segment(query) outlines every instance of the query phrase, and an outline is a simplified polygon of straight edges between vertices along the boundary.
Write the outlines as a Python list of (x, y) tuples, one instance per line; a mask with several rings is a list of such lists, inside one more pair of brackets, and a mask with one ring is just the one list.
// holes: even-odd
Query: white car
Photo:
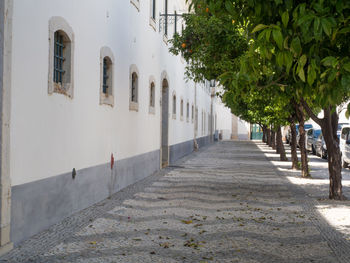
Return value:
[(350, 138), (349, 133), (350, 135), (350, 125), (344, 125), (341, 130), (339, 141), (339, 145), (341, 153), (341, 155), (342, 167), (345, 168), (350, 164)]

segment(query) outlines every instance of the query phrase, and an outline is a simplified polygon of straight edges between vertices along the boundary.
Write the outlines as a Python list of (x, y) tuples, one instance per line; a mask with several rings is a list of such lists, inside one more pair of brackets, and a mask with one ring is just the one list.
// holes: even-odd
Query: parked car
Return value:
[(316, 150), (315, 146), (317, 139), (321, 133), (321, 129), (317, 129), (311, 128), (307, 131), (306, 138), (306, 149), (307, 151), (311, 151), (314, 154), (316, 154)]
[(337, 135), (339, 139), (340, 138), (341, 130), (343, 126), (348, 125), (349, 127), (350, 124), (348, 123), (338, 123)]
[[(307, 134), (307, 132), (308, 130), (314, 127), (313, 126), (312, 124), (304, 124), (304, 129)], [(297, 129), (297, 147), (299, 147), (299, 140), (300, 136), (299, 133), (299, 129)]]
[(316, 155), (317, 155), (324, 159), (327, 159), (327, 150), (325, 142), (323, 136), (322, 131), (317, 138), (315, 142), (315, 147)]
[(348, 167), (348, 166), (350, 162), (350, 135), (349, 137), (350, 131), (350, 125), (343, 125), (341, 130), (341, 134), (339, 139), (339, 143), (341, 154), (342, 167), (344, 168)]

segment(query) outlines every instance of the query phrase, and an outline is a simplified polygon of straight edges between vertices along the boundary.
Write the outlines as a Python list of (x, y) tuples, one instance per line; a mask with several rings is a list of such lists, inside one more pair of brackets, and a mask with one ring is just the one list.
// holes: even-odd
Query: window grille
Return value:
[(155, 86), (153, 82), (151, 83), (150, 92), (150, 106), (153, 107), (155, 106), (155, 102), (154, 95), (155, 90), (154, 88)]
[(134, 71), (134, 73), (132, 73), (132, 82), (131, 97), (131, 101), (136, 102), (137, 102), (137, 93), (136, 95), (137, 91), (137, 75)]
[(108, 74), (108, 63), (107, 58), (104, 58), (103, 61), (103, 92), (104, 94), (108, 94), (108, 87), (109, 89), (107, 82), (109, 77)]
[(189, 116), (189, 103), (187, 103), (186, 112), (186, 117), (188, 120)]
[(176, 114), (176, 97), (174, 94), (173, 99), (173, 114)]
[(183, 117), (183, 100), (181, 100), (181, 110), (180, 108), (181, 117)]
[(54, 44), (55, 42), (54, 49), (54, 82), (63, 84), (62, 83), (63, 76), (65, 72), (63, 69), (63, 65), (65, 60), (64, 55), (64, 49), (65, 47), (63, 43), (63, 35), (61, 34), (57, 31), (54, 36)]

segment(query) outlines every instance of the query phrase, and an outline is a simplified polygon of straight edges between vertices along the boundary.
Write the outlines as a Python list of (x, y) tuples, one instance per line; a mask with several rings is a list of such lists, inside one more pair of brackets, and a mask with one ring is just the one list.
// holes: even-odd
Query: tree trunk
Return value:
[[(280, 126), (277, 126), (276, 135), (276, 153), (279, 154), (280, 154), (281, 150), (281, 140), (280, 142), (278, 135), (279, 137), (278, 130), (279, 128), (280, 130)], [(282, 136), (281, 139), (282, 141)]]
[(281, 127), (279, 126), (278, 125), (277, 132), (277, 142), (279, 150), (278, 151), (280, 155), (280, 160), (283, 161), (288, 161), (287, 157), (286, 156), (285, 150), (283, 142), (282, 137)]
[(342, 175), (341, 173), (342, 169), (341, 160), (342, 162), (341, 152), (339, 146), (339, 140), (337, 136), (338, 120), (338, 115), (336, 111), (336, 106), (330, 106), (324, 109), (324, 118), (322, 119), (318, 118), (312, 111), (308, 105), (302, 97), (301, 102), (304, 108), (312, 119), (321, 126), (323, 136), (326, 144), (328, 157), (328, 164), (330, 184), (329, 191), (329, 198), (337, 200), (346, 200), (347, 198), (343, 195), (342, 188)]
[(290, 122), (291, 134), (291, 151), (292, 165), (292, 169), (295, 170), (299, 169), (298, 163), (297, 148), (296, 128), (294, 121), (292, 121)]
[(271, 130), (268, 128), (266, 128), (266, 137), (267, 141), (266, 139), (266, 144), (270, 146), (271, 142), (271, 137), (270, 133), (271, 135)]
[(305, 131), (304, 127), (305, 119), (305, 115), (302, 107), (300, 106), (302, 105), (298, 105), (297, 113), (298, 117), (299, 125), (299, 136), (300, 134), (299, 141), (299, 145), (301, 156), (301, 169), (302, 177), (310, 177), (309, 169), (308, 164), (308, 160), (307, 153), (305, 145)]
[(276, 148), (276, 134), (274, 130), (271, 130), (271, 146), (274, 151)]
[(337, 200), (344, 200), (346, 199), (342, 192), (342, 177), (341, 152), (339, 146), (339, 140), (337, 136), (338, 116), (337, 112), (335, 110), (332, 114), (331, 108), (327, 108), (329, 109), (324, 109), (324, 118), (321, 127), (324, 138), (326, 144), (328, 157), (328, 166), (330, 183), (329, 192), (329, 198)]

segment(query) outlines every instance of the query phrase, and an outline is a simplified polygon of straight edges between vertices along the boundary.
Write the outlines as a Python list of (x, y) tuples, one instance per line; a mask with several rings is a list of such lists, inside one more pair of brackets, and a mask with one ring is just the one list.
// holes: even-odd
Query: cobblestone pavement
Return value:
[(251, 142), (236, 142), (228, 141), (214, 144), (184, 159), (175, 167), (169, 168), (119, 192), (111, 198), (70, 217), (46, 231), (26, 241), (0, 260), (0, 262), (231, 262), (350, 262), (350, 245), (337, 230), (330, 225), (317, 210), (315, 198), (309, 194), (304, 188), (293, 183), (267, 158), (265, 149), (261, 145)]

